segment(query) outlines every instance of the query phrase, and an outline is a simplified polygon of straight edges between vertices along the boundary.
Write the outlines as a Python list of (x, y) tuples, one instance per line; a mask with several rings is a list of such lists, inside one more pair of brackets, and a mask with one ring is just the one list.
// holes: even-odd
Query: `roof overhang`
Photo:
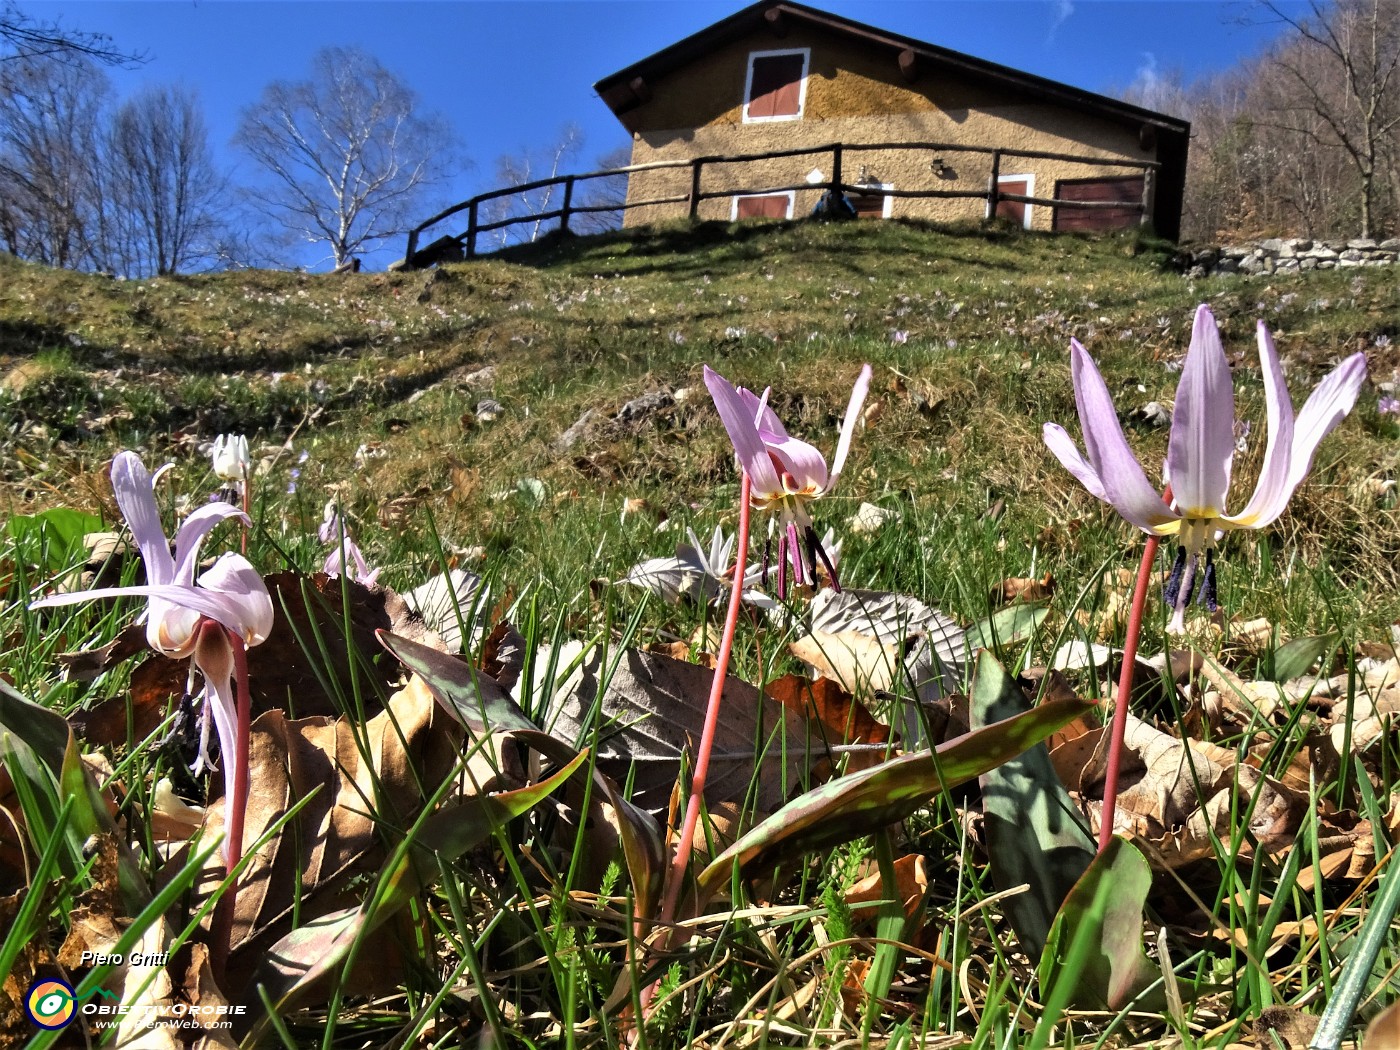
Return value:
[(1190, 133), (1187, 121), (891, 32), (787, 0), (761, 0), (597, 82), (593, 87), (627, 129), (633, 130), (627, 115), (651, 99), (655, 85), (678, 69), (728, 43), (762, 31), (780, 40), (799, 25), (816, 27), (864, 44), (872, 50), (888, 52), (892, 66), (907, 83), (917, 83), (922, 76), (937, 71), (953, 72), (966, 79), (1036, 95), (1040, 99), (1136, 128), (1145, 140), (1164, 130), (1172, 138)]

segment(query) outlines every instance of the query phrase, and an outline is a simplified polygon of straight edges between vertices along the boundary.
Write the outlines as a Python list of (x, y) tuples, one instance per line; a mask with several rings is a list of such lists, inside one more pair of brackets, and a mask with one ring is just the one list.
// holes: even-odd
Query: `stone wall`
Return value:
[(1177, 260), (1188, 277), (1201, 277), (1225, 274), (1271, 274), (1348, 267), (1389, 265), (1400, 262), (1400, 237), (1378, 241), (1373, 239), (1323, 240), (1274, 238), (1247, 245), (1183, 249)]

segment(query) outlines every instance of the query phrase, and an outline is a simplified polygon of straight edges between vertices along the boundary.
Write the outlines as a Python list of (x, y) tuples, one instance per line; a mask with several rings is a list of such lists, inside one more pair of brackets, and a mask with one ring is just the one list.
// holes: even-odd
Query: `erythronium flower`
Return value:
[(241, 484), (247, 481), (251, 472), (251, 461), (248, 443), (244, 435), (220, 435), (215, 441), (211, 449), (211, 456), (214, 473), (223, 481)]
[[(864, 364), (853, 388), (829, 473), (824, 456), (811, 445), (790, 436), (767, 403), (768, 391), (760, 398), (747, 389), (737, 388), (708, 367), (704, 367), (704, 378), (743, 469), (751, 479), (751, 508), (776, 513), (780, 532), (778, 546), (778, 598), (786, 597), (786, 569), (790, 559), (793, 582), (799, 585), (808, 580), (816, 584), (816, 564), (819, 557), (831, 576), (833, 589), (840, 590), (835, 570), (813, 527), (806, 504), (831, 492), (847, 457), (859, 413), (871, 382), (871, 366)], [(804, 569), (804, 541), (807, 562)]]
[(342, 575), (347, 556), (352, 565), (348, 575), (350, 579), (367, 587), (372, 587), (376, 582), (381, 570), (377, 568), (371, 570), (360, 549), (351, 537), (348, 527), (343, 523), (335, 503), (330, 501), (324, 508), (323, 521), (317, 534), (323, 543), (334, 544), (335, 548), (328, 554), (323, 564), (323, 571), (330, 576)]
[[(114, 494), (141, 552), (148, 582), (144, 585), (104, 588), (49, 596), (33, 603), (33, 608), (72, 604), (100, 597), (145, 596), (148, 600), (144, 616), (149, 645), (174, 659), (190, 658), (205, 679), (205, 735), (211, 720), (219, 735), (230, 807), (246, 794), (246, 785), (237, 779), (247, 775), (235, 741), (239, 719), (233, 695), (234, 644), (244, 648), (264, 642), (273, 625), (273, 604), (262, 577), (241, 554), (226, 553), (196, 580), (200, 544), (215, 525), (228, 518), (247, 519), (240, 510), (221, 501), (202, 506), (187, 518), (176, 534), (174, 556), (165, 536), (154, 497), (152, 477), (136, 453), (122, 452), (115, 458), (111, 473)], [(225, 842), (225, 857), (241, 852), (241, 844)], [(201, 766), (206, 750), (201, 747)]]
[(1166, 465), (1166, 479), (1173, 493), (1169, 506), (1146, 476), (1127, 443), (1105, 383), (1089, 355), (1077, 341), (1071, 342), (1071, 367), (1084, 442), (1084, 455), (1061, 426), (1048, 422), (1043, 428), (1046, 445), (1092, 494), (1109, 503), (1122, 517), (1150, 535), (1176, 537), (1180, 548), (1167, 591), (1167, 601), (1174, 606), (1172, 630), (1184, 627), (1184, 609), (1199, 570), (1203, 577), (1198, 598), (1215, 608), (1214, 546), (1225, 531), (1268, 526), (1283, 512), (1290, 496), (1310, 468), (1317, 446), (1353, 406), (1365, 376), (1365, 357), (1360, 352), (1348, 358), (1322, 380), (1295, 418), (1279, 358), (1269, 331), (1261, 321), (1256, 329), (1266, 398), (1267, 439), (1262, 470), (1252, 497), (1239, 513), (1231, 515), (1225, 509), (1235, 445), (1232, 377), (1211, 310), (1203, 305), (1197, 309), (1191, 342), (1176, 395)]

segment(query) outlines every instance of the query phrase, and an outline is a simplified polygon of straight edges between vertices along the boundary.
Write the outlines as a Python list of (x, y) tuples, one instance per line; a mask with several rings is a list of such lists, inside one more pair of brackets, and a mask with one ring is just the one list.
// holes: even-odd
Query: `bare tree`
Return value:
[[(582, 213), (571, 222), (571, 229), (579, 233), (599, 233), (622, 228), (628, 182), (628, 175), (622, 174), (601, 177), (581, 183), (574, 202), (584, 207), (608, 207), (607, 211)], [(624, 167), (631, 163), (631, 146), (623, 145), (602, 154), (594, 161), (594, 170), (605, 171)]]
[[(583, 132), (572, 122), (561, 126), (557, 140), (549, 147), (541, 149), (522, 148), (518, 153), (499, 156), (495, 163), (495, 174), (498, 187), (526, 186), (533, 182), (556, 178), (564, 165), (578, 156), (583, 146)], [(493, 199), (485, 204), (485, 222), (492, 223), (515, 217), (524, 218), (547, 212), (562, 190), (561, 185), (553, 184)], [(497, 247), (504, 247), (510, 244), (536, 241), (543, 231), (543, 220), (536, 219), (493, 231)]]
[(0, 42), (5, 46), (0, 55), (0, 62), (50, 57), (62, 59), (85, 59), (111, 65), (130, 65), (145, 61), (144, 55), (120, 51), (114, 47), (110, 35), (65, 29), (56, 21), (39, 21), (24, 13), (12, 2), (5, 2), (0, 8)]
[(92, 263), (95, 217), (102, 211), (98, 184), (101, 110), (109, 88), (106, 75), (89, 60), (71, 57), (62, 63), (43, 58), (14, 60), (0, 64), (0, 233), (9, 252), (62, 268)]
[(1292, 97), (1280, 106), (1280, 113), (1288, 116), (1280, 125), (1310, 140), (1317, 147), (1339, 146), (1352, 165), (1359, 183), (1358, 220), (1361, 236), (1370, 237), (1376, 228), (1377, 178), (1400, 122), (1400, 0), (1338, 0), (1324, 7), (1318, 0), (1309, 0), (1310, 17), (1297, 17), (1270, 0), (1263, 5), (1275, 16), (1292, 27), (1298, 39), (1278, 49), (1272, 62), (1289, 77)]
[(113, 116), (106, 142), (106, 207), (102, 210), (118, 242), (104, 267), (132, 275), (171, 274), (186, 268), (198, 257), (210, 255), (219, 225), (218, 208), (226, 186), (211, 157), (203, 114), (193, 93), (182, 87), (159, 86), (147, 89), (123, 103)]
[(267, 87), (258, 103), (244, 111), (235, 139), (268, 178), (266, 187), (249, 191), (269, 208), (277, 222), (306, 243), (327, 243), (337, 267), (367, 244), (406, 230), (417, 216), (424, 193), (451, 164), (457, 147), (454, 135), (442, 117), (418, 114), (415, 95), (401, 80), (364, 51), (351, 48), (327, 48), (314, 55), (310, 79), (296, 82), (277, 81)]

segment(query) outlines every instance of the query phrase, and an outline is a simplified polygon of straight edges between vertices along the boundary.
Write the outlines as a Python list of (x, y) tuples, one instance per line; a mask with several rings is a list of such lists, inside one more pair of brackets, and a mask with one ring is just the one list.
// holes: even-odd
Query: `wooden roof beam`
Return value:
[(920, 73), (918, 54), (911, 48), (905, 48), (899, 52), (897, 59), (901, 76), (906, 83), (913, 84), (918, 80)]
[(781, 38), (786, 37), (789, 30), (789, 23), (783, 10), (779, 7), (769, 7), (763, 14), (764, 20), (771, 33), (776, 37)]
[(650, 86), (644, 78), (640, 76), (636, 76), (629, 83), (628, 87), (639, 103), (643, 104), (650, 101), (652, 97), (652, 91)]

